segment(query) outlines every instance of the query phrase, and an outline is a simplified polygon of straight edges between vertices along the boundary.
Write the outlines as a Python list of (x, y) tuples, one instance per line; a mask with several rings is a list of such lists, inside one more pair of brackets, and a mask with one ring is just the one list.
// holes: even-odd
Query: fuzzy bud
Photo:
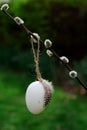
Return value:
[(69, 63), (69, 59), (67, 57), (63, 56), (59, 58), (65, 63)]
[(9, 6), (8, 4), (3, 4), (0, 9), (2, 10), (0, 11), (4, 11), (8, 10)]
[(53, 55), (52, 51), (48, 50), (46, 52), (49, 57), (51, 57)]
[(35, 39), (32, 35), (31, 38), (32, 39), (34, 43), (37, 43), (39, 39), (40, 41), (40, 36), (36, 33), (34, 33), (32, 34), (36, 37)]
[(24, 24), (24, 21), (19, 17), (15, 17), (14, 20), (18, 25)]
[(52, 42), (48, 39), (46, 39), (44, 43), (44, 44), (46, 48), (50, 48), (52, 46)]
[(70, 71), (69, 74), (69, 76), (72, 78), (76, 78), (77, 76), (77, 72), (73, 70), (74, 71)]

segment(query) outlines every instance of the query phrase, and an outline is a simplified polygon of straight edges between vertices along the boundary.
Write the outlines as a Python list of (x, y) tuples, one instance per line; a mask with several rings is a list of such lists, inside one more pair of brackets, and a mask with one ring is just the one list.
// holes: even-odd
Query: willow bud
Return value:
[(52, 51), (48, 50), (46, 52), (49, 57), (51, 57), (53, 55)]
[(44, 42), (44, 44), (46, 48), (50, 48), (52, 46), (52, 42), (48, 39), (47, 38)]
[[(40, 38), (39, 34), (35, 33), (33, 33), (34, 36), (31, 35), (31, 38), (35, 44), (36, 42), (37, 44), (38, 40), (40, 40)], [(35, 35), (36, 38), (34, 38)]]
[(69, 59), (67, 57), (63, 56), (59, 58), (65, 63), (69, 63)]
[(72, 78), (76, 78), (77, 76), (77, 72), (73, 70), (69, 72), (69, 76)]
[(4, 11), (8, 10), (9, 6), (8, 4), (3, 4), (0, 9), (2, 10), (0, 11)]
[(18, 25), (24, 24), (24, 21), (19, 17), (15, 17), (14, 20)]

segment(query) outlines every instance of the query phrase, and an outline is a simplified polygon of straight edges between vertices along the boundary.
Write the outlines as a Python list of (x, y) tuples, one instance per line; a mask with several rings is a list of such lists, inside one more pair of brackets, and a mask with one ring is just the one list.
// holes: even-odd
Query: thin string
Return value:
[(37, 49), (35, 53), (35, 50), (33, 40), (33, 38), (31, 38), (31, 43), (33, 55), (34, 56), (34, 60), (36, 68), (37, 79), (41, 82), (42, 82), (42, 78), (39, 67), (39, 58), (40, 46), (40, 42), (38, 38), (37, 41)]

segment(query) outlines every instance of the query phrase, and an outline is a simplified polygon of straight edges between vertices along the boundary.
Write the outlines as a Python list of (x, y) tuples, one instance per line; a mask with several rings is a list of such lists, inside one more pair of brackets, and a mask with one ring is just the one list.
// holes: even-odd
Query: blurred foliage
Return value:
[[(17, 72), (21, 72), (25, 73), (30, 76), (36, 77), (35, 69), (35, 65), (32, 51), (31, 49), (26, 51), (22, 51), (18, 50), (18, 52), (16, 49), (7, 47), (3, 47), (1, 48), (0, 49), (0, 67), (3, 68), (1, 67), (5, 68), (9, 69), (9, 68)], [(45, 51), (44, 51), (40, 53), (40, 69), (43, 76), (43, 78), (51, 79), (55, 80), (56, 76), (56, 72), (55, 68), (53, 69), (54, 62), (55, 62), (54, 58), (49, 58), (45, 53)]]
[[(49, 105), (41, 114), (37, 115), (32, 115), (28, 110), (25, 103), (25, 99), (24, 99), (27, 86), (35, 79), (30, 79), (30, 78), (23, 74), (14, 73), (10, 71), (1, 71), (0, 69), (0, 130), (43, 130), (86, 130), (87, 128), (87, 98), (85, 97), (81, 97), (77, 95), (71, 95), (59, 89), (55, 89), (52, 99)], [(22, 93), (22, 91), (25, 87), (25, 92), (23, 91)]]
[[(87, 50), (86, 46), (87, 38), (87, 4), (86, 0), (80, 1), (82, 0), (65, 0), (67, 1), (61, 0), (42, 0), (44, 1), (38, 0), (12, 0), (12, 1), (13, 2), (9, 3), (10, 9), (7, 11), (11, 13), (13, 17), (18, 16), (24, 19), (25, 23), (26, 26), (33, 32), (37, 32), (41, 36), (42, 40), (48, 38), (53, 41), (53, 48), (60, 56), (62, 55), (66, 55), (71, 60), (78, 60), (82, 59), (86, 54), (87, 56)], [(33, 65), (33, 61), (29, 39), (27, 38), (26, 33), (12, 21), (8, 18), (1, 12), (0, 13), (0, 65), (3, 66), (15, 69), (16, 70), (23, 71), (27, 72), (32, 71), (31, 73), (34, 73), (32, 65)], [(50, 60), (45, 54), (44, 48), (42, 45), (41, 53), (42, 51), (41, 60), (41, 65), (40, 65), (42, 73), (44, 73), (44, 76), (52, 77), (56, 77), (61, 75), (61, 74), (59, 65), (57, 63), (57, 66), (55, 60)], [(56, 69), (56, 67), (60, 73), (58, 76)], [(46, 65), (48, 64), (49, 66)]]
[[(86, 47), (87, 37), (86, 38), (87, 23), (86, 25), (87, 19), (87, 8), (86, 1), (77, 1), (68, 0), (64, 2), (64, 1), (59, 2), (59, 0), (46, 0), (42, 1), (38, 0), (25, 0), (19, 1), (21, 0), (16, 0), (11, 2), (9, 11), (14, 17), (17, 16), (18, 16), (24, 19), (25, 23), (25, 24), (32, 32), (36, 32), (39, 33), (42, 38), (42, 39), (49, 38), (56, 44), (53, 44), (54, 49), (61, 55), (65, 55), (71, 57), (69, 58), (79, 59), (83, 57), (86, 53), (87, 51), (85, 47)], [(28, 42), (24, 32), (19, 28), (17, 26), (14, 22), (9, 21), (9, 19), (5, 17), (2, 13), (0, 13), (1, 21), (0, 20), (1, 27), (0, 31), (1, 31), (2, 36), (0, 41), (4, 43), (9, 45), (14, 46), (25, 49), (28, 48)], [(73, 2), (74, 4), (78, 3), (77, 6), (73, 6)], [(72, 48), (72, 46), (74, 48), (74, 52)], [(78, 49), (80, 53), (78, 53), (77, 55)], [(69, 4), (70, 1), (72, 4)], [(4, 23), (3, 21), (4, 19)], [(20, 38), (20, 42), (19, 40)]]

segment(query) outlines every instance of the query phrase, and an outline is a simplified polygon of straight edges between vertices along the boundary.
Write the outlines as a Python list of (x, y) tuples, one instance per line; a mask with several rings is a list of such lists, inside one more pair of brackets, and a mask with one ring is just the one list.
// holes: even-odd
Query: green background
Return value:
[[(25, 102), (25, 93), (28, 85), (37, 79), (35, 71), (35, 64), (34, 64), (32, 51), (31, 49), (30, 38), (27, 37), (26, 33), (4, 14), (0, 10), (0, 130), (71, 130), (87, 130), (87, 96), (86, 92), (81, 85), (74, 80), (70, 79), (68, 75), (68, 71), (64, 67), (55, 57), (51, 57), (51, 58), (47, 56), (45, 47), (41, 43), (40, 58), (40, 67), (41, 73), (43, 78), (47, 79), (53, 82), (54, 87), (54, 91), (52, 99), (46, 110), (39, 115), (32, 115), (27, 109)], [(87, 84), (87, 49), (86, 45), (87, 39), (87, 0), (80, 1), (82, 0), (22, 0), (13, 0), (8, 3), (10, 7), (8, 11), (13, 17), (19, 16), (24, 20), (25, 24), (28, 28), (30, 30), (39, 34), (42, 40), (49, 39), (54, 43), (52, 47), (59, 56), (65, 55), (69, 58), (70, 62), (70, 66), (77, 71), (82, 80)], [(4, 3), (0, 2), (0, 6)]]

